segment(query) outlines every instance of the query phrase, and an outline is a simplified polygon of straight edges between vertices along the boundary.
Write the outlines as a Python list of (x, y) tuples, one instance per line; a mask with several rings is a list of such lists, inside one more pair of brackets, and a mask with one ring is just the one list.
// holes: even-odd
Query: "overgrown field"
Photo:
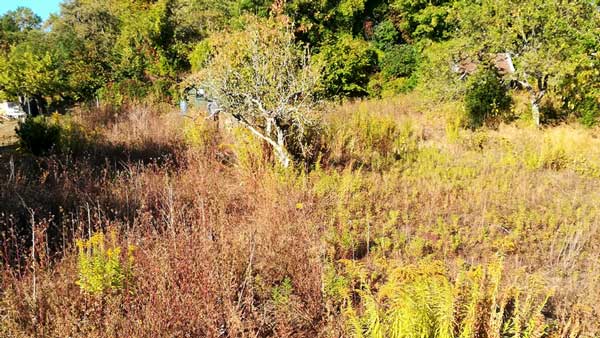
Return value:
[(434, 107), (412, 97), (342, 104), (323, 117), (326, 128), (319, 163), (309, 168), (279, 168), (267, 147), (242, 128), (218, 127), (211, 121), (179, 117), (159, 107), (134, 106), (118, 111), (81, 112), (59, 122), (69, 135), (60, 143), (66, 150), (39, 157), (14, 153), (13, 160), (0, 162), (0, 337), (525, 337), (592, 337), (600, 335), (600, 212), (600, 142), (598, 130), (566, 125), (537, 129), (513, 124), (475, 131), (461, 129), (454, 104)]

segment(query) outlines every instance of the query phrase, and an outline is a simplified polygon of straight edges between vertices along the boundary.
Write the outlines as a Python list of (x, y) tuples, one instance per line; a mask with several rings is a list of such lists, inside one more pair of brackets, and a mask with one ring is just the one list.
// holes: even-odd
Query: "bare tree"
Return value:
[(303, 152), (307, 150), (306, 131), (315, 121), (313, 113), (317, 103), (314, 97), (314, 89), (318, 79), (318, 74), (310, 64), (309, 47), (297, 45), (289, 27), (273, 21), (252, 21), (246, 26), (246, 30), (230, 34), (217, 43), (213, 54), (202, 71), (194, 75), (194, 81), (205, 88), (210, 96), (217, 101), (222, 112), (228, 114), (262, 140), (270, 144), (276, 157), (283, 166), (288, 167), (293, 159), (289, 147), (292, 143)]

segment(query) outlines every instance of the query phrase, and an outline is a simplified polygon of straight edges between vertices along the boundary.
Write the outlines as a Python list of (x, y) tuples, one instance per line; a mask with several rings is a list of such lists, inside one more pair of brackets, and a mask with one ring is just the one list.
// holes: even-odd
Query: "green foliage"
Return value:
[(219, 139), (218, 126), (212, 121), (206, 121), (202, 119), (200, 120), (188, 120), (184, 121), (183, 130), (184, 141), (191, 146), (204, 150), (208, 150), (210, 145), (214, 144)]
[(52, 116), (53, 123), (60, 127), (60, 138), (57, 151), (58, 151), (64, 154), (84, 154), (93, 151), (93, 145), (98, 143), (100, 140), (97, 130), (89, 130), (76, 121), (71, 115), (60, 115), (55, 112)]
[(60, 99), (63, 88), (63, 74), (60, 65), (60, 55), (53, 50), (44, 36), (38, 33), (31, 33), (28, 37), (26, 41), (12, 47), (9, 53), (4, 57), (0, 56), (0, 86), (5, 94), (11, 99), (26, 96), (36, 98), (41, 102), (44, 98), (53, 99)]
[(367, 88), (369, 77), (375, 70), (377, 64), (378, 58), (376, 51), (364, 40), (355, 39), (348, 35), (344, 35), (334, 43), (322, 47), (319, 52), (314, 58), (319, 69), (322, 69), (322, 75), (318, 90), (324, 97), (364, 96), (368, 94)]
[[(456, 11), (459, 27), (455, 35), (468, 44), (464, 51), (472, 55), (480, 53), (497, 53), (511, 51), (516, 71), (511, 77), (519, 81), (530, 93), (534, 117), (537, 120), (537, 109), (546, 94), (555, 91), (567, 102), (573, 99), (565, 96), (565, 92), (561, 93), (561, 84), (594, 66), (593, 59), (599, 44), (598, 37), (600, 33), (600, 13), (595, 5), (588, 1), (569, 1), (565, 3), (551, 2), (540, 0), (520, 1), (509, 1), (457, 2)], [(578, 85), (582, 88), (593, 86), (594, 82), (580, 77)]]
[(42, 21), (40, 17), (33, 12), (30, 8), (24, 7), (19, 7), (14, 10), (4, 13), (0, 18), (0, 30), (4, 31), (13, 32), (21, 32), (39, 29)]
[(470, 125), (475, 128), (480, 126), (488, 120), (492, 118), (502, 118), (507, 110), (509, 109), (512, 101), (508, 93), (507, 87), (493, 70), (484, 70), (475, 74), (469, 81), (469, 85), (465, 97), (465, 108), (470, 120)]
[(41, 28), (41, 18), (30, 9), (25, 7), (19, 7), (13, 11), (9, 11), (0, 16), (0, 55), (11, 49), (9, 47), (22, 41), (27, 38), (28, 32)]
[(381, 70), (386, 79), (402, 77), (410, 77), (416, 69), (418, 60), (418, 51), (411, 45), (406, 44), (395, 46), (386, 51), (381, 61)]
[(122, 257), (121, 249), (118, 245), (116, 239), (116, 234), (112, 232), (110, 238), (110, 242), (107, 242), (103, 233), (97, 233), (88, 239), (77, 241), (78, 253), (78, 262), (79, 278), (77, 283), (83, 291), (93, 294), (101, 294), (109, 292), (119, 292), (125, 288), (126, 284), (130, 282), (132, 277), (133, 259), (134, 246), (129, 246), (127, 250), (127, 258)]
[(273, 1), (271, 0), (239, 0), (239, 6), (240, 10), (263, 17), (268, 17), (270, 7)]
[(575, 108), (579, 115), (581, 123), (586, 126), (591, 127), (597, 124), (598, 120), (600, 116), (600, 103), (597, 97), (589, 96), (578, 102)]
[(148, 84), (136, 79), (127, 79), (117, 82), (108, 83), (100, 89), (97, 92), (99, 99), (101, 99), (107, 103), (117, 106), (124, 104), (127, 100), (134, 99), (139, 99), (145, 97), (149, 91)]
[(400, 34), (395, 27), (392, 21), (386, 20), (376, 26), (374, 30), (372, 39), (376, 47), (382, 50), (386, 51), (392, 47), (398, 42)]
[(371, 76), (368, 86), (369, 96), (373, 97), (384, 98), (393, 97), (399, 94), (408, 92), (416, 88), (418, 84), (418, 77), (416, 73), (414, 73), (409, 77), (403, 77), (387, 79), (380, 73)]
[(568, 76), (562, 81), (558, 87), (559, 97), (562, 102), (561, 108), (567, 113), (577, 116), (582, 124), (588, 127), (596, 125), (600, 116), (600, 56), (596, 56), (592, 63), (581, 66), (574, 75)]
[(372, 5), (380, 1), (352, 0), (316, 1), (308, 0), (293, 0), (286, 3), (285, 8), (285, 12), (298, 27), (299, 36), (303, 41), (308, 42), (312, 45), (317, 46), (327, 45), (329, 41), (344, 35), (359, 36), (363, 29), (364, 18), (370, 16), (376, 8)]
[(418, 69), (417, 70), (419, 80), (418, 89), (432, 100), (446, 102), (463, 99), (466, 88), (466, 82), (462, 80), (452, 69), (455, 56), (460, 54), (464, 47), (464, 42), (458, 39), (453, 39), (447, 41), (432, 43), (422, 50)]
[(287, 305), (290, 301), (290, 297), (293, 291), (293, 286), (290, 278), (286, 277), (281, 283), (273, 288), (271, 297), (274, 303), (278, 305)]
[[(44, 46), (45, 49), (32, 51), (33, 62), (29, 61), (31, 57), (19, 55), (8, 58), (8, 66), (14, 58), (15, 67), (1, 71), (9, 77), (1, 86), (8, 88), (4, 92), (12, 97), (36, 94), (48, 101), (62, 100), (66, 103), (94, 99), (99, 89), (113, 87), (102, 90), (102, 96), (107, 97), (110, 103), (121, 103), (132, 98), (149, 95), (164, 100), (171, 96), (179, 74), (190, 69), (189, 55), (194, 45), (208, 34), (209, 30), (222, 28), (235, 11), (234, 1), (215, 1), (199, 2), (191, 0), (164, 0), (153, 2), (125, 2), (112, 0), (101, 3), (85, 0), (61, 4), (61, 15), (50, 17), (50, 31), (33, 30), (17, 42), (22, 44), (35, 37), (35, 41), (29, 44), (35, 46)], [(115, 91), (115, 83), (127, 85), (136, 84), (136, 89), (132, 91), (121, 88)], [(21, 76), (12, 69), (23, 69), (26, 73), (40, 74), (35, 76)], [(23, 62), (33, 63), (37, 66), (30, 65)], [(30, 78), (29, 83), (23, 83)]]
[(392, 15), (399, 23), (399, 27), (402, 33), (403, 38), (408, 41), (424, 39), (439, 40), (446, 38), (452, 26), (448, 19), (449, 14), (453, 1), (451, 0), (439, 0), (435, 1), (423, 0), (396, 0), (391, 3)]
[(30, 117), (17, 125), (16, 132), (20, 145), (21, 149), (38, 156), (46, 155), (50, 153), (59, 153), (82, 154), (90, 150), (88, 148), (91, 143), (97, 139), (97, 134), (87, 130), (77, 123), (69, 116), (61, 116), (56, 113), (49, 117), (44, 116)]
[[(81, 0), (62, 3), (60, 14), (49, 18), (47, 29), (41, 30), (39, 17), (26, 8), (6, 13), (0, 20), (0, 91), (5, 98), (33, 97), (42, 108), (56, 108), (100, 97), (114, 104), (149, 96), (158, 100), (170, 100), (175, 94), (183, 74), (199, 71), (204, 67), (222, 34), (245, 27), (244, 12), (264, 17), (270, 13), (291, 24), (296, 41), (308, 42), (318, 54), (313, 58), (324, 76), (318, 89), (323, 97), (389, 96), (412, 89), (418, 82), (435, 99), (454, 100), (464, 95), (464, 85), (450, 69), (465, 58), (478, 59), (483, 55), (511, 51), (517, 73), (509, 76), (531, 92), (532, 112), (537, 110), (546, 94), (551, 93), (557, 100), (558, 115), (572, 114), (588, 126), (594, 123), (596, 113), (592, 101), (598, 98), (597, 77), (600, 16), (592, 3), (584, 1), (570, 1), (564, 5), (537, 0), (498, 2), (475, 2), (452, 0), (342, 0), (320, 1), (298, 0), (275, 2), (268, 0), (221, 1), (171, 0), (125, 2), (116, 0), (102, 2)], [(384, 78), (379, 78), (377, 66), (381, 67)], [(411, 44), (396, 47), (399, 40)]]
[(344, 312), (348, 326), (348, 331), (355, 337), (381, 338), (386, 337), (407, 337), (470, 338), (485, 334), (490, 337), (542, 337), (547, 327), (542, 311), (546, 304), (550, 293), (546, 287), (532, 278), (523, 285), (500, 294), (501, 263), (492, 264), (486, 270), (482, 267), (460, 267), (460, 271), (455, 281), (451, 280), (442, 262), (434, 261), (425, 261), (416, 265), (391, 266), (384, 282), (375, 289), (366, 278), (369, 274), (363, 265), (348, 261), (341, 261), (344, 267), (344, 275), (357, 281), (355, 292), (360, 296), (362, 306), (360, 311), (348, 302)]
[(35, 155), (44, 155), (59, 146), (62, 128), (55, 122), (51, 122), (48, 118), (42, 116), (36, 117), (29, 117), (24, 121), (19, 123), (16, 129), (16, 133), (19, 139), (20, 147), (25, 150)]
[(191, 70), (195, 72), (201, 70), (209, 60), (211, 55), (212, 46), (210, 40), (206, 39), (197, 44), (189, 55), (189, 61), (191, 65)]
[(287, 25), (273, 20), (258, 19), (254, 17), (243, 17), (246, 22), (244, 30), (225, 35), (215, 43), (214, 51), (203, 70), (191, 76), (189, 81), (197, 87), (204, 87), (210, 97), (218, 102), (223, 114), (227, 114), (272, 148), (273, 153), (284, 167), (289, 166), (291, 161), (301, 162), (316, 158), (318, 154), (319, 124), (315, 113), (318, 102), (315, 97), (316, 85), (319, 78), (318, 67), (312, 67), (308, 48), (295, 42), (294, 36)]

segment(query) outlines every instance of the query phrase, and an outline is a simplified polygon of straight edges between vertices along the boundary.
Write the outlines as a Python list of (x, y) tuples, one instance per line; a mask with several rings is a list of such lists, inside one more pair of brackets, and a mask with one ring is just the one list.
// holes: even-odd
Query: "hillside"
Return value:
[[(388, 337), (397, 334), (435, 336), (594, 336), (597, 332), (598, 296), (593, 292), (599, 284), (598, 215), (600, 175), (597, 130), (565, 125), (540, 130), (509, 125), (476, 131), (456, 129), (444, 113), (412, 95), (381, 101), (375, 100), (344, 104), (325, 116), (328, 125), (327, 148), (318, 167), (308, 171), (279, 167), (260, 143), (242, 128), (216, 129), (214, 123), (159, 112), (141, 105), (122, 112), (117, 120), (88, 120), (100, 112), (73, 118), (84, 127), (90, 123), (97, 129), (93, 153), (84, 157), (17, 158), (15, 175), (9, 179), (7, 163), (2, 163), (3, 262), (0, 327), (3, 336), (164, 336), (351, 336)], [(35, 235), (35, 252), (21, 245), (33, 228)], [(20, 268), (8, 268), (9, 261), (17, 262)], [(75, 243), (74, 238), (88, 238), (92, 239)], [(32, 213), (25, 211), (19, 195)], [(103, 230), (107, 236), (92, 235)]]
[(505, 1), (437, 0), (63, 0), (45, 22), (29, 8), (14, 6), (0, 17), (0, 100), (27, 107), (27, 119), (0, 123), (0, 337), (309, 337), (402, 338), (579, 338), (600, 336), (600, 125), (600, 3), (587, 0), (509, 0)]

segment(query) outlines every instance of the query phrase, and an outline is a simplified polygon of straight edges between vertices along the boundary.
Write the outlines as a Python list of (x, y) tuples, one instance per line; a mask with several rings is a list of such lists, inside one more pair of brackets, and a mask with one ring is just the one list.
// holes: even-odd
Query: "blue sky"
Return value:
[(21, 6), (30, 8), (44, 20), (47, 19), (50, 13), (57, 13), (59, 10), (59, 4), (63, 0), (0, 0), (0, 15), (10, 10), (13, 10)]

